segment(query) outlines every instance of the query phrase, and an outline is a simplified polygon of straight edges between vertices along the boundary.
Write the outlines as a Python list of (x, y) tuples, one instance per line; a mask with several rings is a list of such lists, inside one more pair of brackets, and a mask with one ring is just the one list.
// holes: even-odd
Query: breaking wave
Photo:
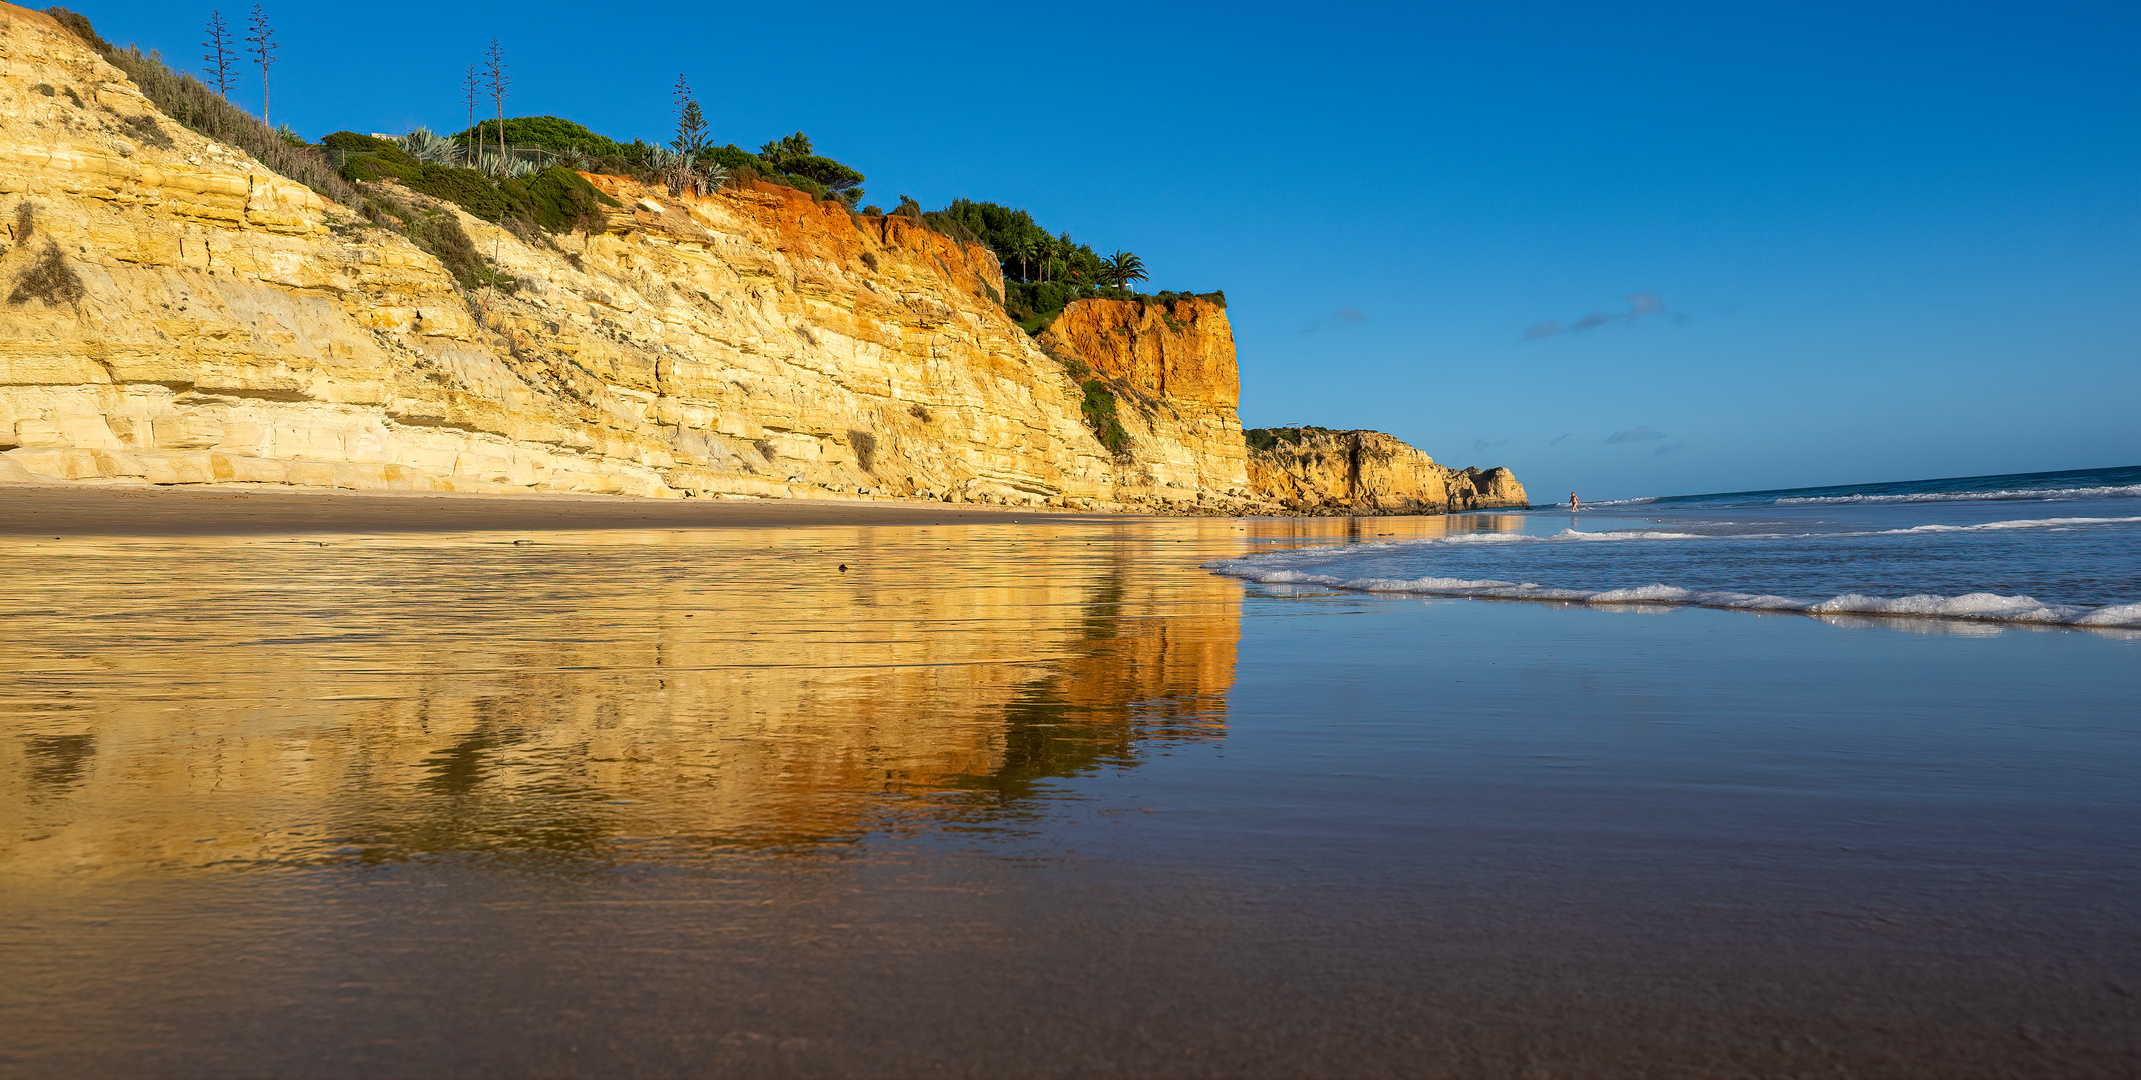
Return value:
[[(2141, 465), (2110, 468), (1980, 476), (1866, 484), (1619, 499), (1585, 500), (1584, 511), (1635, 507), (1680, 508), (1715, 507), (1808, 507), (1870, 505), (1903, 505), (1954, 502), (2015, 501), (2067, 502), (2076, 500), (2141, 498)], [(1532, 507), (1544, 511), (1566, 505), (1559, 503)]]
[(2109, 605), (2072, 605), (2045, 603), (2026, 595), (2006, 596), (1983, 592), (1951, 596), (1929, 594), (1883, 597), (1849, 593), (1816, 600), (1721, 590), (1695, 590), (1663, 584), (1592, 590), (1503, 581), (1432, 577), (1401, 579), (1364, 577), (1352, 578), (1268, 566), (1251, 559), (1210, 561), (1205, 569), (1263, 584), (1301, 584), (1372, 593), (1609, 604), (1659, 604), (1741, 610), (1834, 614), (1892, 615), (2083, 627), (2141, 628), (2141, 603)]
[(2141, 484), (2087, 487), (2012, 489), (1973, 491), (1780, 497), (1773, 500), (1774, 506), (1829, 505), (1966, 501), (2068, 501), (2099, 498), (2141, 498)]

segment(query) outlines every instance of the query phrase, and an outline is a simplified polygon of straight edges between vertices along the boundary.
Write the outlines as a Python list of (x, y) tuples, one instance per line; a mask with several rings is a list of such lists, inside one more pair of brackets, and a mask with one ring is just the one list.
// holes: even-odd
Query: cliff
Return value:
[(1437, 513), (1529, 505), (1524, 489), (1506, 468), (1452, 470), (1435, 463), (1429, 456), (1390, 435), (1373, 431), (1341, 431), (1304, 427), (1249, 431), (1250, 453), (1248, 470), (1255, 492), (1296, 513), (1365, 513), (1388, 514)]
[[(175, 483), (255, 482), (418, 490), (570, 490), (654, 496), (897, 497), (1096, 508), (1227, 511), (1256, 508), (1238, 432), (1231, 334), (1222, 311), (1086, 301), (1047, 353), (1000, 309), (1001, 271), (993, 255), (898, 218), (870, 218), (769, 185), (680, 198), (615, 177), (587, 177), (620, 203), (596, 231), (526, 239), (408, 191), (395, 199), (452, 214), (497, 271), (491, 286), (465, 291), (437, 260), (406, 240), (160, 115), (124, 75), (43, 15), (0, 4), (0, 479)], [(1108, 446), (1095, 434), (1094, 372), (1121, 431)]]
[[(1144, 429), (1129, 429), (1134, 480), (1139, 487), (1173, 499), (1194, 501), (1211, 477), (1246, 477), (1248, 454), (1237, 412), (1241, 390), (1232, 329), (1224, 308), (1207, 299), (1146, 302), (1083, 300), (1072, 303), (1038, 338), (1039, 347), (1078, 374), (1086, 371), (1108, 385), (1117, 400), (1133, 406), (1125, 414)], [(1234, 497), (1248, 492), (1220, 491), (1219, 495)]]

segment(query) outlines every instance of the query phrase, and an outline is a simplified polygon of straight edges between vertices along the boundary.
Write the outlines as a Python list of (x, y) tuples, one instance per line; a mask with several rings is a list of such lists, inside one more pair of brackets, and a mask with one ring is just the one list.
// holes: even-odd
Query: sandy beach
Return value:
[(535, 493), (513, 495), (360, 492), (266, 486), (180, 487), (0, 484), (0, 536), (197, 536), (335, 532), (429, 532), (705, 528), (786, 528), (831, 525), (886, 525), (1029, 520), (1106, 520), (1116, 516), (888, 499), (864, 500), (653, 499), (618, 496)]
[[(0, 654), (0, 907), (0, 1076), (969, 1075), (1092, 1076), (2129, 1075), (2141, 1066), (2140, 836), (2131, 641), (2060, 630), (1388, 597), (1247, 585), (1198, 568), (1251, 547), (1510, 527), (1483, 518), (1070, 520), (929, 507), (676, 506), (580, 499), (488, 510), (489, 501), (127, 491), (35, 496), (83, 530), (221, 505), (188, 535), (104, 535), (19, 543), (0, 571), (10, 635)], [(828, 515), (809, 527), (674, 528), (688, 514)], [(380, 530), (407, 506), (468, 514), (454, 533)], [(544, 518), (621, 527), (485, 532), (464, 523)], [(855, 512), (928, 519), (835, 524)]]

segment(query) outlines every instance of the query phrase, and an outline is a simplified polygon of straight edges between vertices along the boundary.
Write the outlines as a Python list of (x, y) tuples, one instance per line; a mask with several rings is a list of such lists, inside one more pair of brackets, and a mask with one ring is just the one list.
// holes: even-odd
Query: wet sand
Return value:
[(790, 528), (835, 525), (899, 525), (1016, 520), (1107, 520), (1118, 515), (883, 499), (771, 500), (671, 500), (554, 493), (532, 494), (391, 493), (303, 490), (272, 486), (176, 487), (0, 484), (0, 535), (67, 537), (98, 536), (197, 536), (337, 532), (420, 533), (529, 530), (729, 528)]
[(2141, 1071), (2141, 642), (2052, 629), (1267, 592), (1196, 568), (1252, 544), (1508, 525), (1470, 519), (1120, 521), (454, 534), (84, 538), (19, 545), (0, 572), (0, 912), (0, 1076), (231, 1076), (2123, 1076)]

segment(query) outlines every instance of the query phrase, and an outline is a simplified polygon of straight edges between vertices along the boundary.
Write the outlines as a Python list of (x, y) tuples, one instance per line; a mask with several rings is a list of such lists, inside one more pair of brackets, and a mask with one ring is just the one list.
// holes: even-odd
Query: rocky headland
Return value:
[(1036, 338), (1004, 312), (1002, 265), (986, 245), (955, 240), (908, 217), (867, 215), (784, 186), (747, 180), (708, 194), (677, 194), (624, 177), (582, 173), (610, 204), (576, 230), (547, 234), (496, 225), (441, 200), (396, 188), (395, 203), (454, 218), (486, 265), (475, 288), (406, 236), (164, 116), (123, 72), (48, 16), (0, 4), (0, 483), (273, 484), (362, 490), (591, 492), (649, 497), (878, 498), (1171, 513), (1329, 512), (1427, 512), (1523, 502), (1506, 470), (1451, 472), (1387, 435), (1336, 432), (1287, 454), (1251, 453), (1238, 418), (1239, 374), (1225, 308), (1204, 299), (1077, 300)]
[(1435, 513), (1527, 505), (1524, 488), (1506, 468), (1454, 470), (1437, 464), (1426, 454), (1388, 434), (1366, 430), (1336, 430), (1302, 427), (1249, 430), (1251, 486), (1293, 514), (1402, 514)]

